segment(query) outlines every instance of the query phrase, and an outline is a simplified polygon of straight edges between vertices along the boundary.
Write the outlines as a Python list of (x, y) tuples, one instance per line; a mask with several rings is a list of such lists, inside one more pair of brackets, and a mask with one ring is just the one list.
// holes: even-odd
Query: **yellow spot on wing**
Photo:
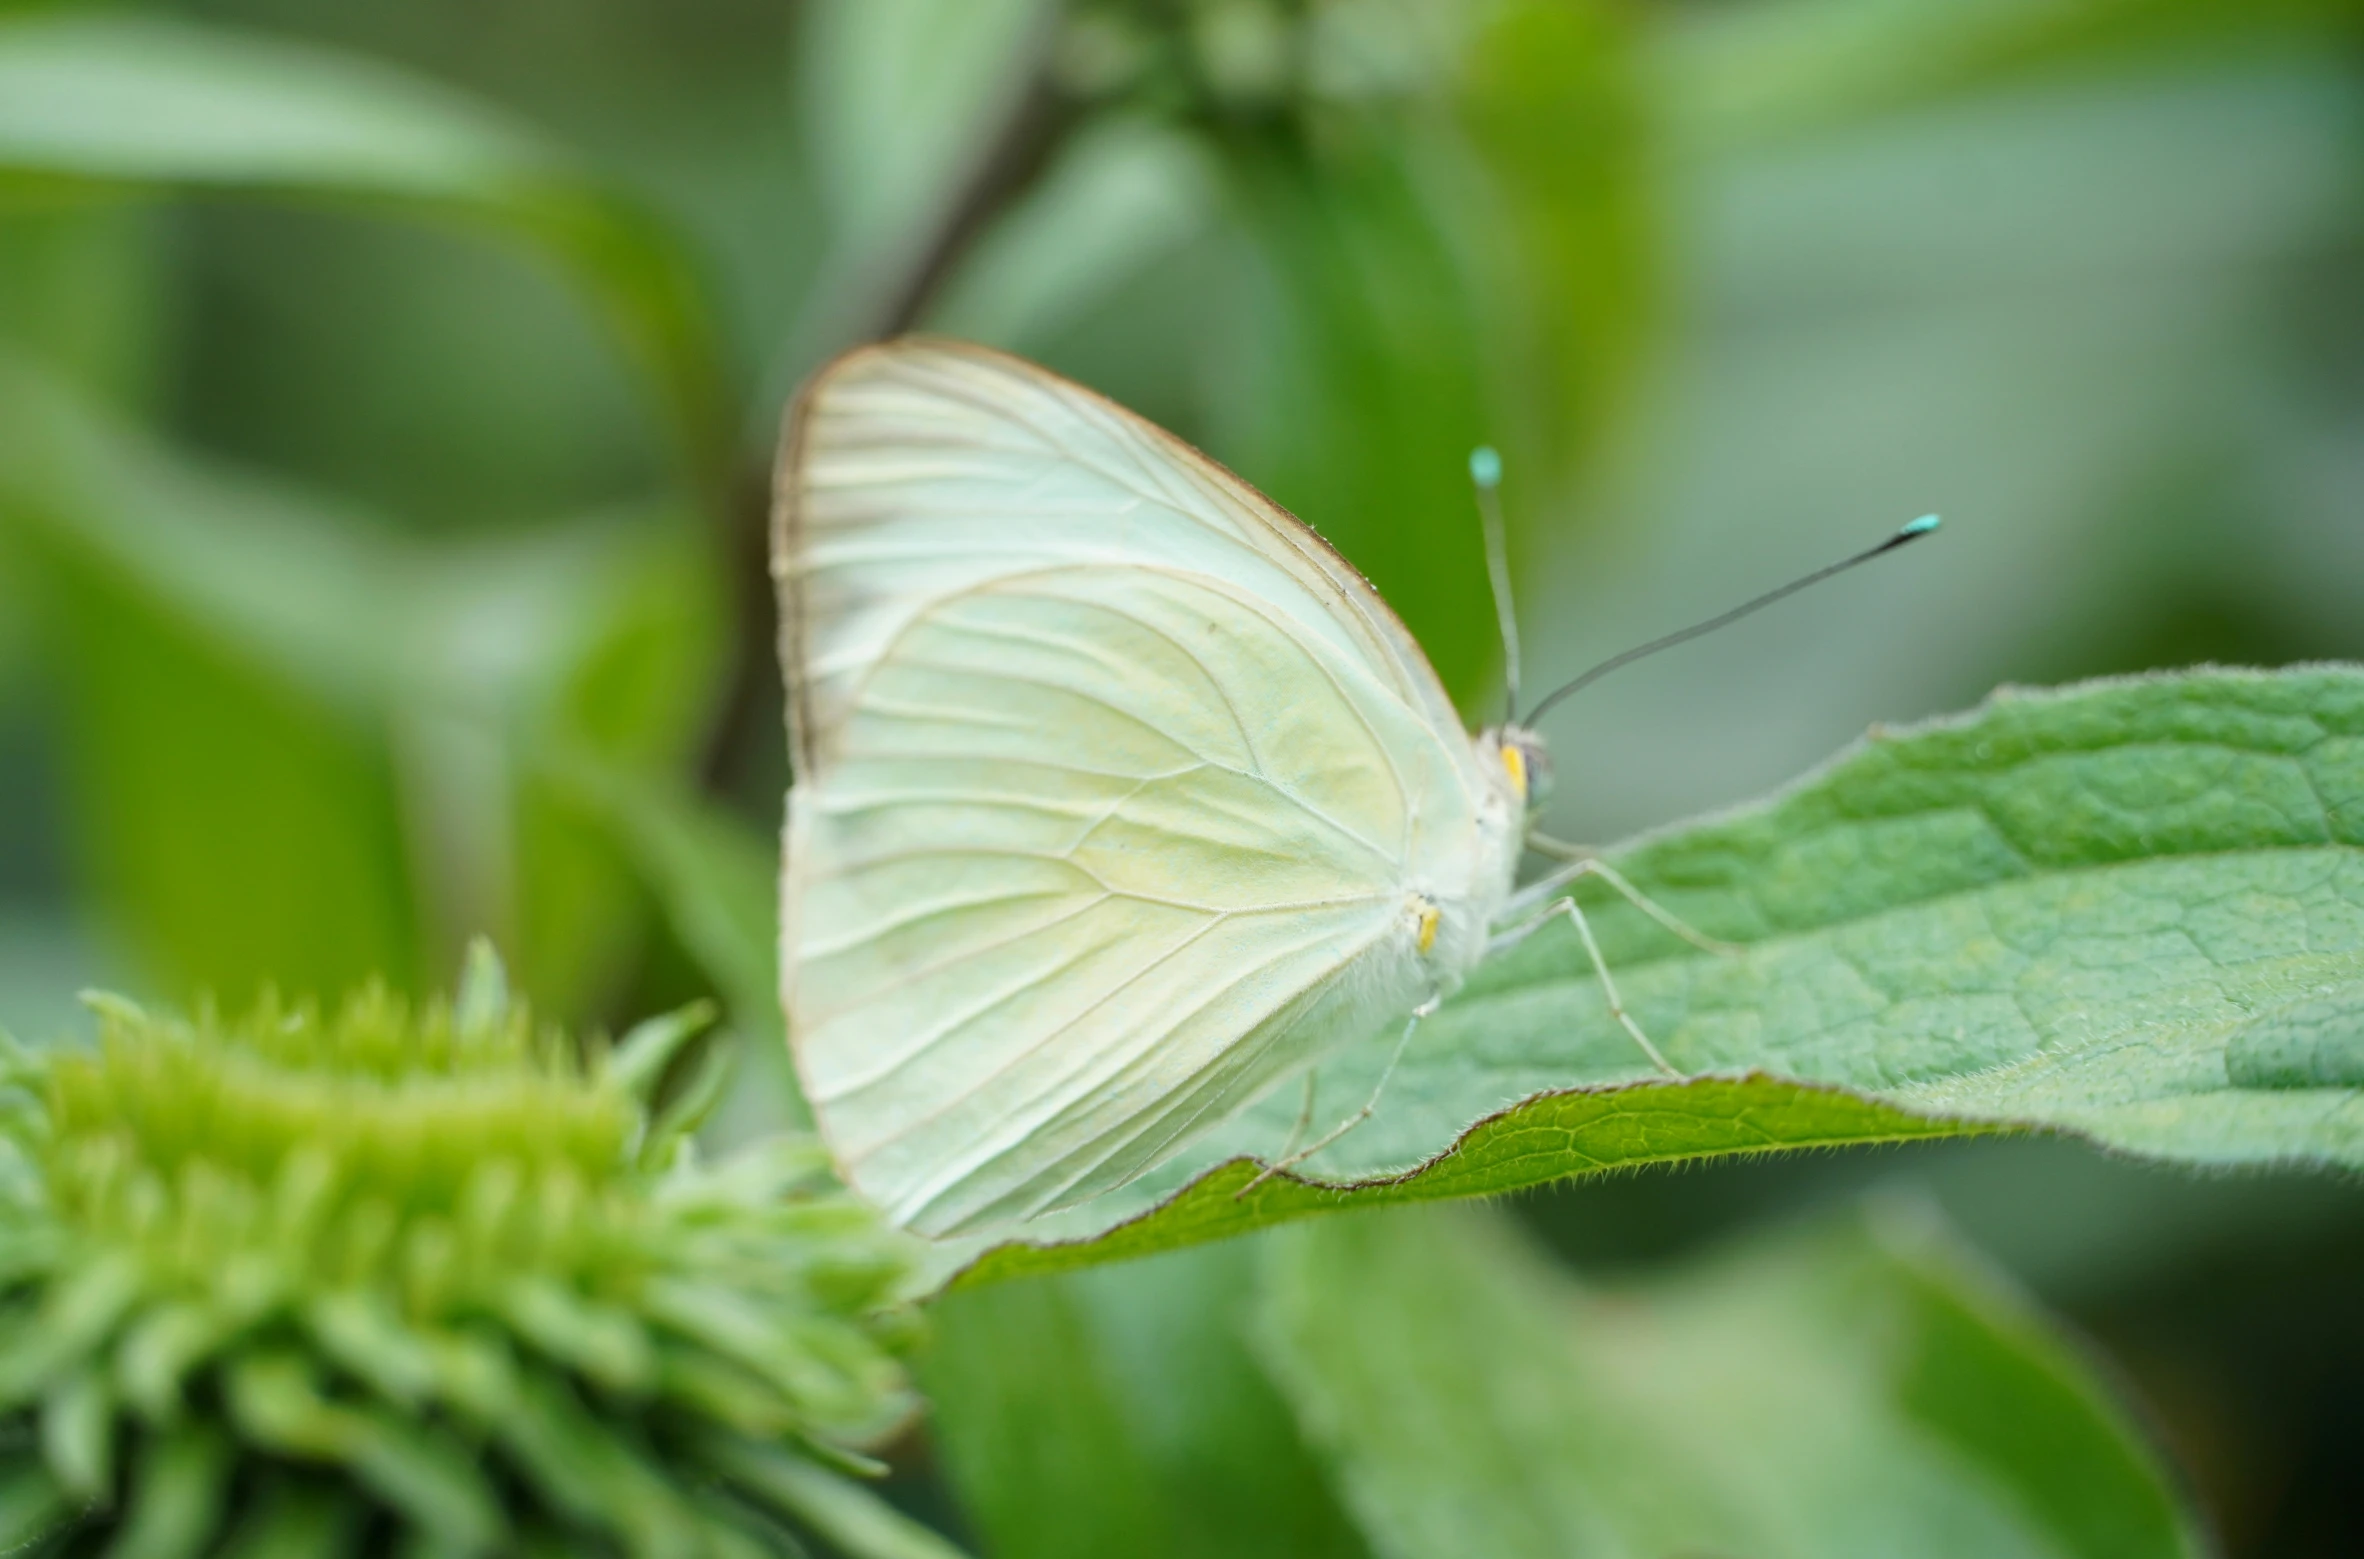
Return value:
[(1434, 905), (1420, 900), (1420, 926), (1418, 943), (1419, 951), (1424, 955), (1432, 951), (1441, 917), (1440, 910)]
[(1506, 743), (1500, 749), (1501, 761), (1519, 798), (1523, 801), (1528, 793), (1528, 781), (1527, 766), (1523, 751), (1516, 744)]

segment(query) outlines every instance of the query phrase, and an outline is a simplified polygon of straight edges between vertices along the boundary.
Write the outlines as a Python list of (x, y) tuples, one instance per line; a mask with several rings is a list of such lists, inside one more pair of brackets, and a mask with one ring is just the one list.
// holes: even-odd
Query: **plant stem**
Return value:
[[(777, 738), (784, 698), (778, 655), (776, 604), (768, 566), (772, 451), (744, 464), (731, 501), (723, 545), (737, 628), (722, 698), (699, 775), (707, 790), (770, 810), (783, 765), (763, 762)], [(1031, 79), (1001, 124), (997, 138), (953, 200), (928, 243), (919, 247), (898, 286), (886, 290), (875, 316), (851, 336), (852, 342), (889, 338), (912, 330), (994, 220), (1036, 183), (1080, 117), (1080, 106), (1052, 80), (1048, 47), (1038, 57)], [(819, 364), (800, 364), (799, 381)]]

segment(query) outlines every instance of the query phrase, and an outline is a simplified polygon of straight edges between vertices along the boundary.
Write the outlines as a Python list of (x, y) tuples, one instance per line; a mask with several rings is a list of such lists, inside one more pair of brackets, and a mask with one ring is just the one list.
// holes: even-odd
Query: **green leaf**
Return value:
[[(1306, 1165), (1311, 1186), (1275, 1178), (1245, 1195), (1251, 1157), (1275, 1153), (1299, 1108), (1294, 1089), (1267, 1099), (1137, 1186), (1042, 1223), (1030, 1238), (1084, 1243), (1002, 1247), (976, 1263), (971, 1278), (1077, 1265), (1209, 1239), (1325, 1209), (1498, 1192), (1618, 1167), (1712, 1155), (2042, 1127), (2155, 1158), (2191, 1163), (2364, 1164), (2356, 1091), (2349, 1086), (2241, 1087), (2227, 1073), (2227, 1045), (2252, 1017), (2364, 981), (2364, 670), (2322, 665), (2272, 673), (2211, 670), (2000, 695), (1967, 717), (1873, 737), (1769, 802), (1648, 838), (1612, 855), (1643, 892), (1708, 933), (1747, 944), (1732, 958), (1697, 953), (1604, 892), (1583, 897), (1630, 1009), (1689, 1081), (1660, 1082), (1610, 1017), (1575, 935), (1558, 925), (1489, 963), (1415, 1035), (1372, 1120)], [(1370, 1093), (1390, 1047), (1371, 1042), (1322, 1070), (1320, 1095), (1334, 1119)], [(978, 1254), (975, 1242), (942, 1248), (947, 1266)]]
[(1304, 93), (1287, 111), (1219, 115), (1208, 133), (1227, 189), (1236, 256), (1218, 383), (1206, 407), (1211, 447), (1313, 525), (1361, 568), (1411, 627), (1450, 690), (1470, 708), (1489, 677), (1498, 652), (1467, 476), (1468, 451), (1484, 442), (1508, 453), (1510, 516), (1566, 504), (1568, 489), (1614, 413), (1634, 405), (1633, 380), (1653, 321), (1646, 108), (1630, 30), (1611, 8), (1511, 0), (1498, 5), (1341, 5), (1319, 8), (1302, 32)]
[(1497, 390), (1489, 441), (1505, 448), (1516, 479), (1509, 495), (1555, 492), (1616, 417), (1629, 414), (1655, 317), (1660, 263), (1650, 199), (1649, 117), (1633, 37), (1610, 7), (1523, 0), (1502, 6), (1471, 41), (1456, 95), (1460, 123), (1478, 164), (1473, 176), (1450, 185), (1468, 198), (1461, 224), (1487, 238), (1468, 245), (1471, 263), (1488, 279), (1479, 294), (1487, 315), (1485, 341)]
[(932, 1340), (920, 1370), (946, 1467), (990, 1551), (1001, 1559), (1087, 1559), (1118, 1554), (1146, 1559), (1355, 1559), (1365, 1551), (1244, 1340), (1257, 1269), (1255, 1248), (1237, 1244), (1173, 1254), (1131, 1266), (959, 1292), (932, 1307)]
[(708, 805), (674, 787), (569, 755), (549, 760), (554, 777), (602, 814), (665, 912), (680, 943), (725, 996), (732, 1022), (744, 1031), (779, 1036), (781, 1027), (777, 989), (777, 846), (738, 816)]
[(376, 971), (404, 985), (420, 982), (415, 913), (389, 752), (364, 711), (390, 697), (382, 647), (394, 643), (385, 585), (399, 570), (381, 536), (268, 489), (191, 465), (80, 405), (22, 365), (0, 358), (0, 523), (22, 538), (48, 608), (40, 622), (61, 686), (81, 867), (96, 902), (167, 991), (209, 987), (234, 999), (266, 978), (294, 991), (331, 990)]
[(1677, 141), (1709, 147), (1769, 139), (1906, 109), (2043, 70), (2096, 61), (2108, 68), (2148, 47), (2224, 44), (2228, 36), (2343, 35), (2353, 14), (2337, 0), (2272, 0), (2266, 4), (2203, 0), (2029, 0), (1900, 5), (1884, 0), (1808, 0), (1802, 3), (1720, 12), (1668, 31), (1659, 100), (1667, 104)]
[(801, 17), (800, 97), (829, 239), (820, 274), (808, 290), (789, 343), (771, 366), (759, 403), (774, 407), (815, 363), (880, 331), (899, 328), (944, 239), (960, 220), (972, 184), (996, 176), (992, 165), (1004, 137), (1029, 105), (1056, 8), (1040, 0), (818, 0)]
[(117, 202), (62, 202), (49, 209), (0, 210), (0, 340), (39, 357), (93, 398), (127, 408), (152, 406), (163, 378), (170, 340), (167, 268), (169, 249), (158, 213)]
[(801, 47), (808, 125), (825, 204), (842, 237), (859, 246), (909, 227), (953, 192), (987, 148), (991, 125), (1010, 110), (1041, 47), (1049, 12), (1042, 0), (822, 0), (804, 17)]
[(359, 202), (483, 225), (524, 240), (581, 277), (662, 390), (703, 491), (721, 493), (734, 449), (728, 390), (698, 282), (669, 233), (541, 137), (452, 89), (332, 51), (157, 16), (68, 14), (16, 18), (0, 26), (0, 196), (89, 188), (189, 190)]
[(1519, 1244), (1505, 1223), (1464, 1212), (1337, 1221), (1276, 1241), (1259, 1333), (1265, 1355), (1375, 1546), (1390, 1556), (1732, 1553), (1817, 1559), (1903, 1554), (2162, 1559), (2205, 1551), (2161, 1464), (2067, 1345), (1912, 1210), (1884, 1207), (1785, 1232), (1636, 1291), (1583, 1292)]
[(2229, 1081), (2241, 1088), (2353, 1088), (2364, 1084), (2364, 990), (2350, 987), (2259, 1014), (2235, 1030), (2227, 1044), (2226, 1067)]
[(0, 33), (0, 162), (12, 172), (123, 181), (364, 191), (426, 199), (494, 198), (514, 183), (545, 175), (560, 165), (554, 149), (461, 96), (382, 66), (300, 45), (147, 17), (53, 15), (15, 18)]
[(1138, 118), (1113, 118), (1080, 128), (1034, 188), (1012, 206), (950, 277), (929, 312), (929, 329), (1037, 353), (1110, 297), (1122, 283), (1201, 236), (1213, 221), (1216, 192), (1204, 150), (1178, 130)]
[(710, 1003), (699, 1002), (643, 1020), (616, 1042), (605, 1062), (605, 1076), (635, 1096), (645, 1108), (652, 1104), (660, 1083), (688, 1044), (711, 1026), (715, 1015)]
[(1465, 696), (1475, 690), (1495, 655), (1477, 525), (1439, 525), (1439, 517), (1469, 514), (1468, 451), (1494, 434), (1486, 405), (1485, 348), (1476, 290), (1422, 185), (1409, 137), (1395, 125), (1378, 124), (1324, 156), (1284, 138), (1243, 140), (1223, 147), (1222, 167), (1243, 236), (1242, 303), (1219, 370), (1224, 393), (1209, 405), (1211, 448), (1320, 531), (1367, 575), (1413, 630), (1448, 687)]
[(707, 557), (686, 526), (601, 516), (498, 545), (426, 550), (319, 501), (190, 459), (102, 416), (29, 367), (0, 354), (0, 519), (40, 582), (41, 628), (61, 676), (83, 866), (108, 916), (170, 993), (207, 988), (234, 1001), (265, 980), (294, 992), (331, 991), (376, 973), (413, 990), (442, 980), (471, 934), (491, 931), (515, 959), (521, 981), (562, 1014), (604, 995), (641, 922), (631, 867), (603, 821), (545, 779), (533, 757), (560, 745), (636, 773), (671, 767), (701, 732), (720, 616)]
[(681, 787), (566, 752), (546, 758), (550, 780), (598, 816), (657, 904), (675, 938), (722, 996), (731, 1025), (742, 1038), (736, 1055), (740, 1072), (709, 1133), (718, 1147), (741, 1143), (776, 1129), (810, 1127), (811, 1118), (791, 1069), (777, 979), (777, 844), (736, 815), (687, 794)]
[(494, 544), (453, 546), (412, 556), (410, 588), (397, 598), (396, 682), (390, 711), (412, 848), (435, 892), (423, 910), (444, 943), (488, 927), (515, 961), (517, 981), (550, 1009), (570, 1013), (612, 998), (619, 966), (629, 960), (644, 920), (631, 862), (596, 809), (550, 776), (541, 758), (551, 750), (577, 751), (638, 775), (675, 770), (703, 736), (725, 617), (710, 552), (677, 512), (600, 514)]

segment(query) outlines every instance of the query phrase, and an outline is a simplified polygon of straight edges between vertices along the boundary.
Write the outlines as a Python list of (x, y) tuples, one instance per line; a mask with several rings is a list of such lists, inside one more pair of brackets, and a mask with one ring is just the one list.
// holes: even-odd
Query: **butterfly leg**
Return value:
[[(1607, 996), (1611, 1015), (1656, 1067), (1669, 1076), (1684, 1076), (1675, 1070), (1625, 1009), (1608, 958), (1603, 958), (1584, 910), (1572, 895), (1554, 900), (1537, 916), (1496, 935), (1487, 946), (1487, 954), (1512, 949), (1559, 916), (1566, 916), (1584, 942), (1584, 957), (1593, 959), (1593, 975), (1600, 977), (1600, 994)], [(1634, 906), (1678, 937), (1710, 953), (1738, 953), (1738, 946), (1701, 935), (1663, 910), (1608, 866), (1595, 859), (1584, 859), (1557, 876), (1556, 887), (1565, 887), (1578, 878), (1600, 878)]]
[(1530, 829), (1525, 841), (1528, 848), (1538, 854), (1564, 862), (1576, 862), (1594, 857), (1598, 853), (1592, 847), (1561, 840)]
[(1625, 1008), (1609, 968), (1583, 912), (1571, 896), (1556, 901), (1541, 917), (1517, 934), (1522, 938), (1555, 916), (1564, 913), (1578, 932), (1603, 991), (1610, 1013), (1662, 1074), (1679, 1079), (1685, 1075), (1671, 1065)]
[(1624, 876), (1599, 858), (1588, 855), (1552, 872), (1512, 895), (1506, 907), (1512, 918), (1526, 913), (1546, 900), (1556, 900), (1522, 924), (1495, 936), (1488, 950), (1490, 955), (1518, 944), (1558, 913), (1557, 896), (1585, 876), (1598, 878), (1661, 927), (1703, 951), (1727, 955), (1741, 951), (1740, 946), (1701, 933), (1638, 890)]
[(1318, 1072), (1317, 1067), (1306, 1072), (1303, 1084), (1301, 1108), (1284, 1145), (1281, 1156), (1284, 1161), (1293, 1162), (1292, 1154), (1310, 1128), (1315, 1109)]
[[(1321, 1151), (1370, 1118), (1419, 1023), (1434, 1012), (1441, 1003), (1441, 997), (1433, 996), (1412, 1011), (1382, 1073), (1363, 1107), (1309, 1146), (1289, 1151), (1269, 1165), (1235, 1195), (1235, 1200), (1242, 1199), (1266, 1181)], [(1309, 1074), (1305, 1105), (1298, 1123), (1300, 1132), (1309, 1118), (1312, 1107), (1312, 1078)], [(1291, 1131), (1291, 1145), (1298, 1139), (1299, 1131)]]

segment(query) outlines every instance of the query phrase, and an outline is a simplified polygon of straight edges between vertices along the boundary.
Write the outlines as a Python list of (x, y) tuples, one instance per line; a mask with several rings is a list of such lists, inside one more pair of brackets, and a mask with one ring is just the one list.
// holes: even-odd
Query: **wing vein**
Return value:
[[(1125, 993), (1129, 989), (1209, 935), (1220, 922), (1220, 917), (1210, 917), (1207, 923), (1196, 928), (1174, 946), (1132, 971), (1075, 1016), (1026, 1044), (994, 1066), (970, 1087), (967, 1093), (973, 1095), (1026, 1060)], [(892, 1132), (872, 1145), (871, 1152), (909, 1136), (913, 1131), (936, 1120), (964, 1101), (964, 1096), (953, 1096), (923, 1114), (906, 1119)], [(910, 1054), (924, 1054), (924, 1047)]]
[[(1161, 1027), (1143, 1037), (1118, 1071), (1119, 1076), (1132, 1069), (1139, 1059), (1171, 1040), (1177, 1031), (1239, 988), (1322, 941), (1323, 936), (1310, 936), (1282, 948), (1277, 948), (1203, 994), (1192, 1006), (1171, 1016)], [(974, 1173), (976, 1169), (1009, 1151), (1013, 1135), (1020, 1141), (1041, 1123), (1022, 1119), (1022, 1114), (1072, 1089), (1071, 1084), (1085, 1066), (1079, 1064), (1012, 1109), (1003, 1133), (972, 1152), (967, 1160), (938, 1173), (937, 1184), (927, 1190), (931, 1199), (947, 1179), (954, 1184)], [(1215, 1056), (1194, 1075), (1201, 1076), (1227, 1062), (1237, 1065), (1243, 1060), (1236, 1045)], [(1114, 1153), (1113, 1147), (1062, 1184), (1061, 1190), (1089, 1173)], [(1315, 981), (1289, 994), (1291, 1001), (1323, 981)], [(1088, 1151), (1109, 1135), (1105, 1133), (1078, 1151)], [(1030, 1213), (1056, 1197), (1038, 1200)], [(1176, 948), (1170, 956), (1177, 956), (1187, 948)]]
[[(898, 984), (915, 984), (976, 958), (989, 956), (1084, 916), (1114, 896), (1105, 894), (1043, 923), (907, 970), (897, 970)], [(838, 1081), (826, 1097), (833, 1099), (869, 1086), (912, 1061), (924, 1056), (944, 1039), (1008, 997), (998, 997), (981, 1010), (959, 1019), (948, 1029), (942, 1029), (895, 1053), (884, 1065), (872, 1073)], [(849, 1006), (867, 1004), (867, 996), (860, 1001), (822, 1009), (811, 1021), (825, 1024)], [(1017, 991), (1021, 992), (1057, 975), (1072, 965), (1061, 965), (1037, 977)]]
[(798, 950), (801, 962), (815, 962), (839, 956), (937, 917), (1000, 905), (1064, 896), (1069, 890), (1062, 888), (1039, 888), (1015, 892), (1007, 892), (936, 901), (892, 915), (891, 919), (840, 938), (807, 943)]

